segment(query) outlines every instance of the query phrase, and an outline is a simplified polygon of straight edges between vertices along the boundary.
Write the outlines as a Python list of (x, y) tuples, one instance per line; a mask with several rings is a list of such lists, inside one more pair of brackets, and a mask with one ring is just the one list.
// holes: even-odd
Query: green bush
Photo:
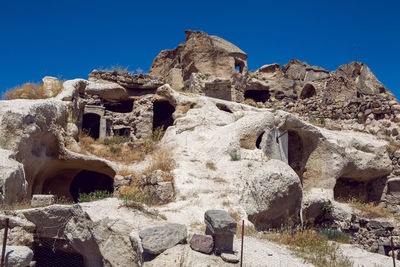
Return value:
[(151, 136), (152, 141), (157, 142), (161, 140), (164, 134), (164, 130), (162, 126), (155, 128), (152, 133), (152, 138)]
[(113, 146), (111, 146), (109, 150), (110, 150), (110, 152), (115, 154), (118, 153), (119, 153), (123, 150), (119, 147)]
[(105, 138), (103, 142), (105, 144), (103, 145), (107, 145), (120, 144), (125, 143), (130, 141), (130, 137), (122, 136), (121, 136), (115, 135), (117, 136), (108, 137), (110, 138)]
[(331, 228), (324, 228), (319, 231), (320, 236), (321, 235), (324, 236), (330, 240), (336, 241), (344, 243), (349, 243), (350, 238), (348, 234), (337, 229)]
[(88, 193), (90, 194), (84, 193), (79, 193), (78, 200), (78, 202), (88, 202), (103, 199), (107, 198), (112, 197), (112, 194), (109, 192), (105, 190), (97, 190), (93, 192)]
[(231, 158), (232, 161), (236, 161), (240, 160), (240, 152), (236, 151), (238, 150), (234, 150), (230, 152), (229, 153), (229, 154)]

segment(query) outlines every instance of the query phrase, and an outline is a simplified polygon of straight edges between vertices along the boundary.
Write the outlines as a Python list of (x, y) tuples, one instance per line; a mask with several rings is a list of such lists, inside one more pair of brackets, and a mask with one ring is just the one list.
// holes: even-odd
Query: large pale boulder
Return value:
[(13, 154), (11, 151), (0, 149), (0, 203), (6, 204), (10, 204), (22, 200), (26, 196), (27, 192), (27, 183), (25, 179), (25, 175), (23, 165), (12, 158)]
[(255, 169), (248, 178), (247, 183), (242, 192), (241, 203), (246, 211), (249, 219), (257, 228), (261, 229), (271, 227), (278, 227), (292, 217), (297, 220), (301, 204), (302, 194), (301, 182), (296, 173), (286, 164), (279, 160), (270, 160), (261, 168)]

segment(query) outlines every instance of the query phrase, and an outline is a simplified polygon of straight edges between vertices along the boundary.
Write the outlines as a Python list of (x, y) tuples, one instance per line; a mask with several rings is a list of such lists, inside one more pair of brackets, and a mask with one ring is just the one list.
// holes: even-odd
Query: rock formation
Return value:
[[(0, 102), (0, 202), (4, 205), (12, 205), (35, 196), (32, 201), (34, 208), (0, 213), (0, 228), (4, 227), (5, 217), (10, 218), (10, 244), (30, 247), (36, 255), (53, 247), (60, 253), (76, 256), (85, 266), (139, 266), (144, 263), (156, 266), (177, 263), (176, 255), (187, 256), (188, 266), (199, 261), (209, 262), (209, 255), (191, 252), (184, 243), (202, 220), (207, 210), (222, 210), (231, 220), (229, 250), (235, 250), (236, 222), (243, 219), (257, 230), (286, 227), (297, 227), (314, 222), (316, 226), (330, 226), (348, 233), (352, 242), (370, 251), (390, 255), (389, 232), (397, 241), (400, 235), (398, 223), (393, 216), (400, 215), (400, 105), (392, 93), (379, 81), (365, 64), (358, 62), (346, 63), (333, 72), (294, 59), (283, 66), (275, 63), (263, 66), (255, 72), (247, 72), (247, 55), (234, 45), (220, 38), (198, 31), (186, 31), (186, 42), (171, 50), (164, 50), (155, 58), (149, 74), (132, 74), (126, 71), (91, 71), (88, 80), (79, 79), (64, 81), (62, 90), (57, 96), (42, 100), (19, 99)], [(88, 136), (98, 146), (107, 139), (122, 138), (130, 142), (115, 145), (114, 149), (131, 146), (130, 154), (159, 138), (156, 148), (168, 151), (175, 164), (162, 167), (162, 159), (148, 154), (123, 162), (111, 162), (106, 156), (81, 149)], [(76, 203), (81, 193), (89, 194), (99, 190), (121, 197), (124, 186), (135, 188), (136, 200), (111, 198), (99, 201), (72, 205), (52, 205), (62, 198)], [(349, 204), (353, 198), (363, 203), (378, 205), (388, 213), (387, 217), (371, 218)], [(206, 235), (194, 235), (190, 244), (196, 251), (210, 253), (217, 241)], [(155, 209), (140, 203), (139, 192), (159, 204)], [(59, 81), (47, 76), (42, 82), (49, 92)], [(396, 240), (395, 253), (400, 253), (400, 245)], [(267, 246), (254, 239), (256, 246)], [(212, 258), (223, 267), (223, 260)]]

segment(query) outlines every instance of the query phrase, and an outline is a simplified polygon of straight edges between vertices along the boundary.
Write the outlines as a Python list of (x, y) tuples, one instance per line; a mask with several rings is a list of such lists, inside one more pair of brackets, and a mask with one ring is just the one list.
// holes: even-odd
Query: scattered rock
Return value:
[(193, 250), (208, 254), (210, 254), (213, 250), (214, 246), (213, 237), (210, 235), (204, 235), (194, 234), (190, 242), (190, 246)]
[(232, 263), (238, 263), (239, 261), (239, 259), (237, 255), (230, 253), (221, 253), (221, 257), (225, 262)]
[(237, 223), (226, 211), (222, 210), (209, 210), (207, 211), (206, 211), (204, 216), (207, 227), (213, 235), (216, 234), (220, 234), (229, 233), (234, 234), (236, 233)]
[(31, 205), (32, 208), (43, 207), (47, 206), (52, 205), (55, 203), (55, 196), (53, 195), (37, 195), (37, 194), (32, 196)]
[(139, 235), (142, 241), (142, 245), (144, 252), (151, 254), (159, 254), (167, 249), (172, 247), (177, 244), (186, 242), (187, 235), (187, 231), (186, 226), (179, 224), (168, 224), (168, 225), (156, 227), (148, 228), (139, 232)]

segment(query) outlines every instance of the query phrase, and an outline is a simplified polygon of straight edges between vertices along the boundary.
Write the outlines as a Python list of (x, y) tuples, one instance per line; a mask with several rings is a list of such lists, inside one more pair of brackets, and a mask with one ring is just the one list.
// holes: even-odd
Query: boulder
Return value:
[(272, 64), (264, 65), (257, 70), (257, 72), (270, 73), (274, 72), (280, 69), (280, 64), (276, 63), (274, 63)]
[(126, 89), (120, 85), (114, 82), (95, 82), (89, 81), (88, 85), (85, 90), (86, 94), (93, 95), (97, 95), (104, 99), (111, 101), (120, 101), (125, 100), (129, 97), (128, 96)]
[(45, 96), (48, 97), (53, 97), (54, 95), (57, 91), (62, 89), (62, 84), (58, 79), (54, 77), (47, 76), (42, 79), (42, 86), (45, 92)]
[(180, 243), (185, 243), (187, 236), (187, 231), (186, 226), (179, 224), (169, 224), (164, 226), (154, 227), (145, 229), (139, 232), (139, 236), (142, 241), (142, 246), (145, 253), (157, 255), (170, 248)]
[(302, 198), (302, 189), (300, 180), (297, 174), (286, 164), (279, 160), (270, 159), (262, 169), (255, 169), (248, 178), (246, 187), (242, 190), (242, 195), (240, 201), (248, 215), (249, 220), (254, 224), (256, 228), (263, 229), (271, 227), (279, 227), (283, 224), (288, 222), (287, 220), (292, 217), (296, 222), (298, 216)]
[(331, 212), (333, 208), (331, 201), (333, 200), (333, 191), (328, 189), (318, 188), (311, 188), (309, 191), (304, 193), (302, 205), (303, 211), (303, 219), (305, 222), (310, 221), (316, 221), (327, 213)]
[(0, 203), (7, 204), (11, 204), (21, 200), (25, 197), (27, 193), (27, 189), (28, 185), (25, 179), (24, 169), (22, 164), (13, 159), (13, 152), (6, 150), (0, 148)]
[(53, 195), (39, 195), (37, 194), (32, 196), (31, 205), (32, 208), (48, 206), (54, 204), (55, 202), (55, 196)]
[(190, 246), (193, 250), (208, 254), (209, 254), (213, 251), (214, 245), (213, 237), (210, 235), (204, 235), (194, 234), (190, 242)]
[(283, 66), (282, 67), (282, 71), (286, 74), (289, 79), (296, 80), (304, 80), (306, 73), (306, 67), (310, 66), (305, 62), (302, 62), (298, 60), (294, 59), (291, 59), (288, 63)]
[(29, 266), (31, 261), (33, 257), (33, 252), (29, 247), (23, 246), (6, 246), (5, 262), (5, 266), (20, 267), (24, 267)]

